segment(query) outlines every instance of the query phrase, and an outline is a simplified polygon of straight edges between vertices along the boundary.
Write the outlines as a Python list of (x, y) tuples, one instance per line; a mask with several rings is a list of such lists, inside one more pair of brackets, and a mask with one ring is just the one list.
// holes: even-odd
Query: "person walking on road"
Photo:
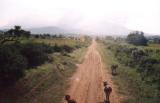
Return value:
[(104, 91), (106, 96), (106, 100), (105, 103), (110, 103), (109, 97), (112, 91), (112, 89), (110, 85), (106, 82), (104, 82)]
[(65, 95), (65, 99), (67, 102), (68, 103), (78, 103), (76, 101), (70, 98), (70, 95)]

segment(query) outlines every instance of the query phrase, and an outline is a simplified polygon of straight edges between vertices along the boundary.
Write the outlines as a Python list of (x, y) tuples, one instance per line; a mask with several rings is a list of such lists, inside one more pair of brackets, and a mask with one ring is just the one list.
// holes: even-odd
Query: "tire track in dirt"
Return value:
[[(76, 103), (104, 103), (105, 95), (104, 97), (103, 86), (103, 81), (108, 81), (111, 86), (112, 86), (113, 90), (111, 96), (111, 103), (120, 103), (121, 98), (120, 98), (121, 96), (117, 94), (117, 92), (116, 88), (113, 83), (111, 79), (111, 76), (107, 70), (108, 69), (103, 69), (105, 68), (105, 64), (104, 66), (103, 63), (101, 59), (101, 57), (98, 51), (97, 50), (97, 45), (96, 41), (93, 40), (91, 46), (89, 47), (87, 52), (85, 56), (84, 62), (78, 66), (78, 68), (75, 74), (71, 77), (70, 86), (69, 91), (68, 89), (67, 94), (72, 95), (70, 96), (78, 102)], [(64, 103), (66, 103), (65, 101)]]

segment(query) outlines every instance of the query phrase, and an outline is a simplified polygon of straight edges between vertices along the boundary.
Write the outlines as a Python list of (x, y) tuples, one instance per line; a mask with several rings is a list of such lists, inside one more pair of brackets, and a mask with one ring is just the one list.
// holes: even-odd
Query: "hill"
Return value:
[(53, 26), (48, 26), (50, 27), (45, 27), (33, 28), (27, 29), (30, 31), (34, 34), (41, 34), (45, 33), (54, 34), (65, 33), (68, 31), (61, 28)]
[(0, 29), (0, 33), (3, 33), (2, 29), (1, 31)]

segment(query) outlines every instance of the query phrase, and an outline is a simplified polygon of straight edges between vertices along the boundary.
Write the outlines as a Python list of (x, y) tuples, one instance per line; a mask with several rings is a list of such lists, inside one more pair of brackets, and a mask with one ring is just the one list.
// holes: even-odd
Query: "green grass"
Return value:
[(34, 39), (31, 41), (38, 43), (45, 43), (53, 45), (57, 44), (58, 45), (66, 45), (75, 46), (75, 45), (83, 43), (83, 42), (77, 40), (66, 38), (57, 38), (55, 39)]
[[(124, 103), (153, 103), (158, 103), (159, 100), (157, 98), (153, 98), (154, 94), (155, 91), (156, 93), (156, 89), (153, 89), (155, 88), (148, 85), (147, 85), (142, 81), (139, 73), (137, 73), (136, 69), (125, 66), (119, 63), (116, 59), (111, 51), (107, 49), (107, 46), (102, 43), (99, 43), (99, 49), (101, 56), (102, 54), (103, 60), (108, 66), (110, 66), (115, 63), (119, 65), (118, 71), (118, 75), (117, 76), (113, 76), (113, 78), (112, 78), (114, 82), (118, 87), (118, 89), (119, 93), (127, 97), (126, 98), (123, 102)], [(110, 69), (109, 71), (111, 72)]]
[(76, 61), (77, 59), (77, 63), (82, 63), (82, 62), (84, 58), (84, 56), (87, 50), (86, 47), (82, 47), (82, 48), (76, 50), (72, 53), (70, 55), (75, 58), (77, 58)]
[[(89, 45), (89, 42), (83, 42), (72, 40), (50, 40), (46, 39), (48, 40), (43, 40), (39, 41), (39, 40), (36, 41), (48, 43), (52, 42), (52, 44), (56, 43), (59, 45), (65, 45), (63, 44), (70, 45), (77, 45), (82, 44), (82, 47), (78, 49), (76, 49), (71, 53), (67, 55), (64, 55), (60, 53), (55, 53), (48, 55), (54, 60), (51, 62), (47, 62), (44, 64), (33, 69), (28, 70), (24, 73), (26, 74), (25, 77), (24, 77), (18, 81), (14, 87), (8, 88), (7, 93), (6, 91), (2, 91), (4, 92), (0, 99), (3, 98), (3, 103), (60, 103), (65, 94), (66, 90), (69, 86), (68, 81), (69, 80), (68, 78), (72, 76), (72, 75), (76, 69), (76, 65), (74, 64), (82, 62), (83, 60), (84, 55), (87, 49), (87, 45)], [(25, 42), (31, 42), (29, 41), (22, 41)]]
[(160, 44), (149, 44), (149, 47), (158, 48), (160, 48)]
[(88, 43), (92, 40), (87, 39), (84, 41), (77, 40), (68, 38), (54, 38), (48, 39), (50, 38), (46, 39), (48, 38), (45, 39), (37, 38), (20, 38), (20, 42), (23, 43), (31, 43), (29, 42), (38, 43), (44, 43), (48, 44), (53, 45), (57, 44), (58, 46), (65, 45), (73, 46), (78, 45), (85, 45), (90, 44)]

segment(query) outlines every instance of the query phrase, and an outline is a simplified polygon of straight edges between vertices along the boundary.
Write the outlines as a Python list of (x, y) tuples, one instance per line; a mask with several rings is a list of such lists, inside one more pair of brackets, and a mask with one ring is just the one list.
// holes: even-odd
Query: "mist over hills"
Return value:
[(30, 28), (26, 30), (28, 30), (32, 32), (34, 34), (41, 34), (45, 33), (54, 34), (60, 34), (73, 33), (78, 34), (76, 33), (81, 34), (96, 35), (113, 35), (118, 36), (116, 35), (124, 36), (128, 34), (128, 33), (132, 31), (122, 26), (111, 24), (107, 25), (109, 24), (106, 24), (102, 23), (104, 24), (91, 25), (87, 25), (80, 27), (74, 28), (74, 27), (72, 28), (54, 26), (49, 26)]
[(0, 30), (0, 34), (1, 33), (4, 31)]
[(26, 29), (32, 32), (30, 33), (37, 34), (41, 34), (46, 33), (53, 34), (64, 33), (68, 32), (68, 31), (58, 27), (52, 26), (49, 26), (45, 27), (41, 27)]
[[(71, 24), (69, 23), (64, 25), (60, 25), (52, 26), (53, 25), (48, 26), (44, 25), (45, 26), (38, 25), (40, 26), (32, 26), (34, 27), (27, 25), (29, 26), (25, 26), (25, 24), (20, 24), (21, 28), (26, 30), (31, 31), (32, 34), (42, 34), (46, 33), (51, 34), (80, 34), (100, 36), (100, 35), (105, 36), (105, 35), (118, 36), (122, 36), (122, 37), (127, 35), (131, 32), (136, 30), (134, 30), (128, 29), (128, 28), (121, 25), (116, 24), (104, 21), (97, 21), (99, 22), (94, 22), (86, 24), (80, 25), (79, 25), (75, 23), (76, 24)], [(12, 26), (8, 26), (6, 27), (0, 28), (0, 32), (2, 31), (6, 31), (11, 28), (15, 28)], [(144, 31), (143, 31), (145, 34), (145, 36), (159, 35), (160, 34), (148, 33)]]
[(88, 26), (86, 29), (85, 27), (86, 31), (87, 31), (92, 34), (99, 35), (109, 35), (120, 36), (124, 36), (129, 34), (132, 30), (130, 30), (127, 28), (120, 25), (110, 23), (106, 22), (108, 23), (101, 22), (103, 23), (97, 23), (97, 24), (93, 26)]
[[(126, 28), (122, 26), (116, 25), (103, 25), (105, 24), (101, 25), (87, 26), (85, 26), (82, 28), (69, 28), (54, 26), (35, 27), (33, 28), (23, 28), (23, 27), (22, 25), (22, 29), (30, 31), (33, 34), (50, 34), (52, 35), (57, 34), (55, 35), (63, 34), (67, 36), (72, 36), (85, 35), (100, 36), (104, 37), (105, 36), (122, 37), (125, 37), (131, 32), (136, 30), (131, 30)], [(147, 33), (143, 31), (145, 36), (148, 38), (160, 38), (160, 34), (151, 33)], [(1, 29), (0, 27), (0, 33), (2, 33), (14, 27), (7, 27), (9, 28)]]

